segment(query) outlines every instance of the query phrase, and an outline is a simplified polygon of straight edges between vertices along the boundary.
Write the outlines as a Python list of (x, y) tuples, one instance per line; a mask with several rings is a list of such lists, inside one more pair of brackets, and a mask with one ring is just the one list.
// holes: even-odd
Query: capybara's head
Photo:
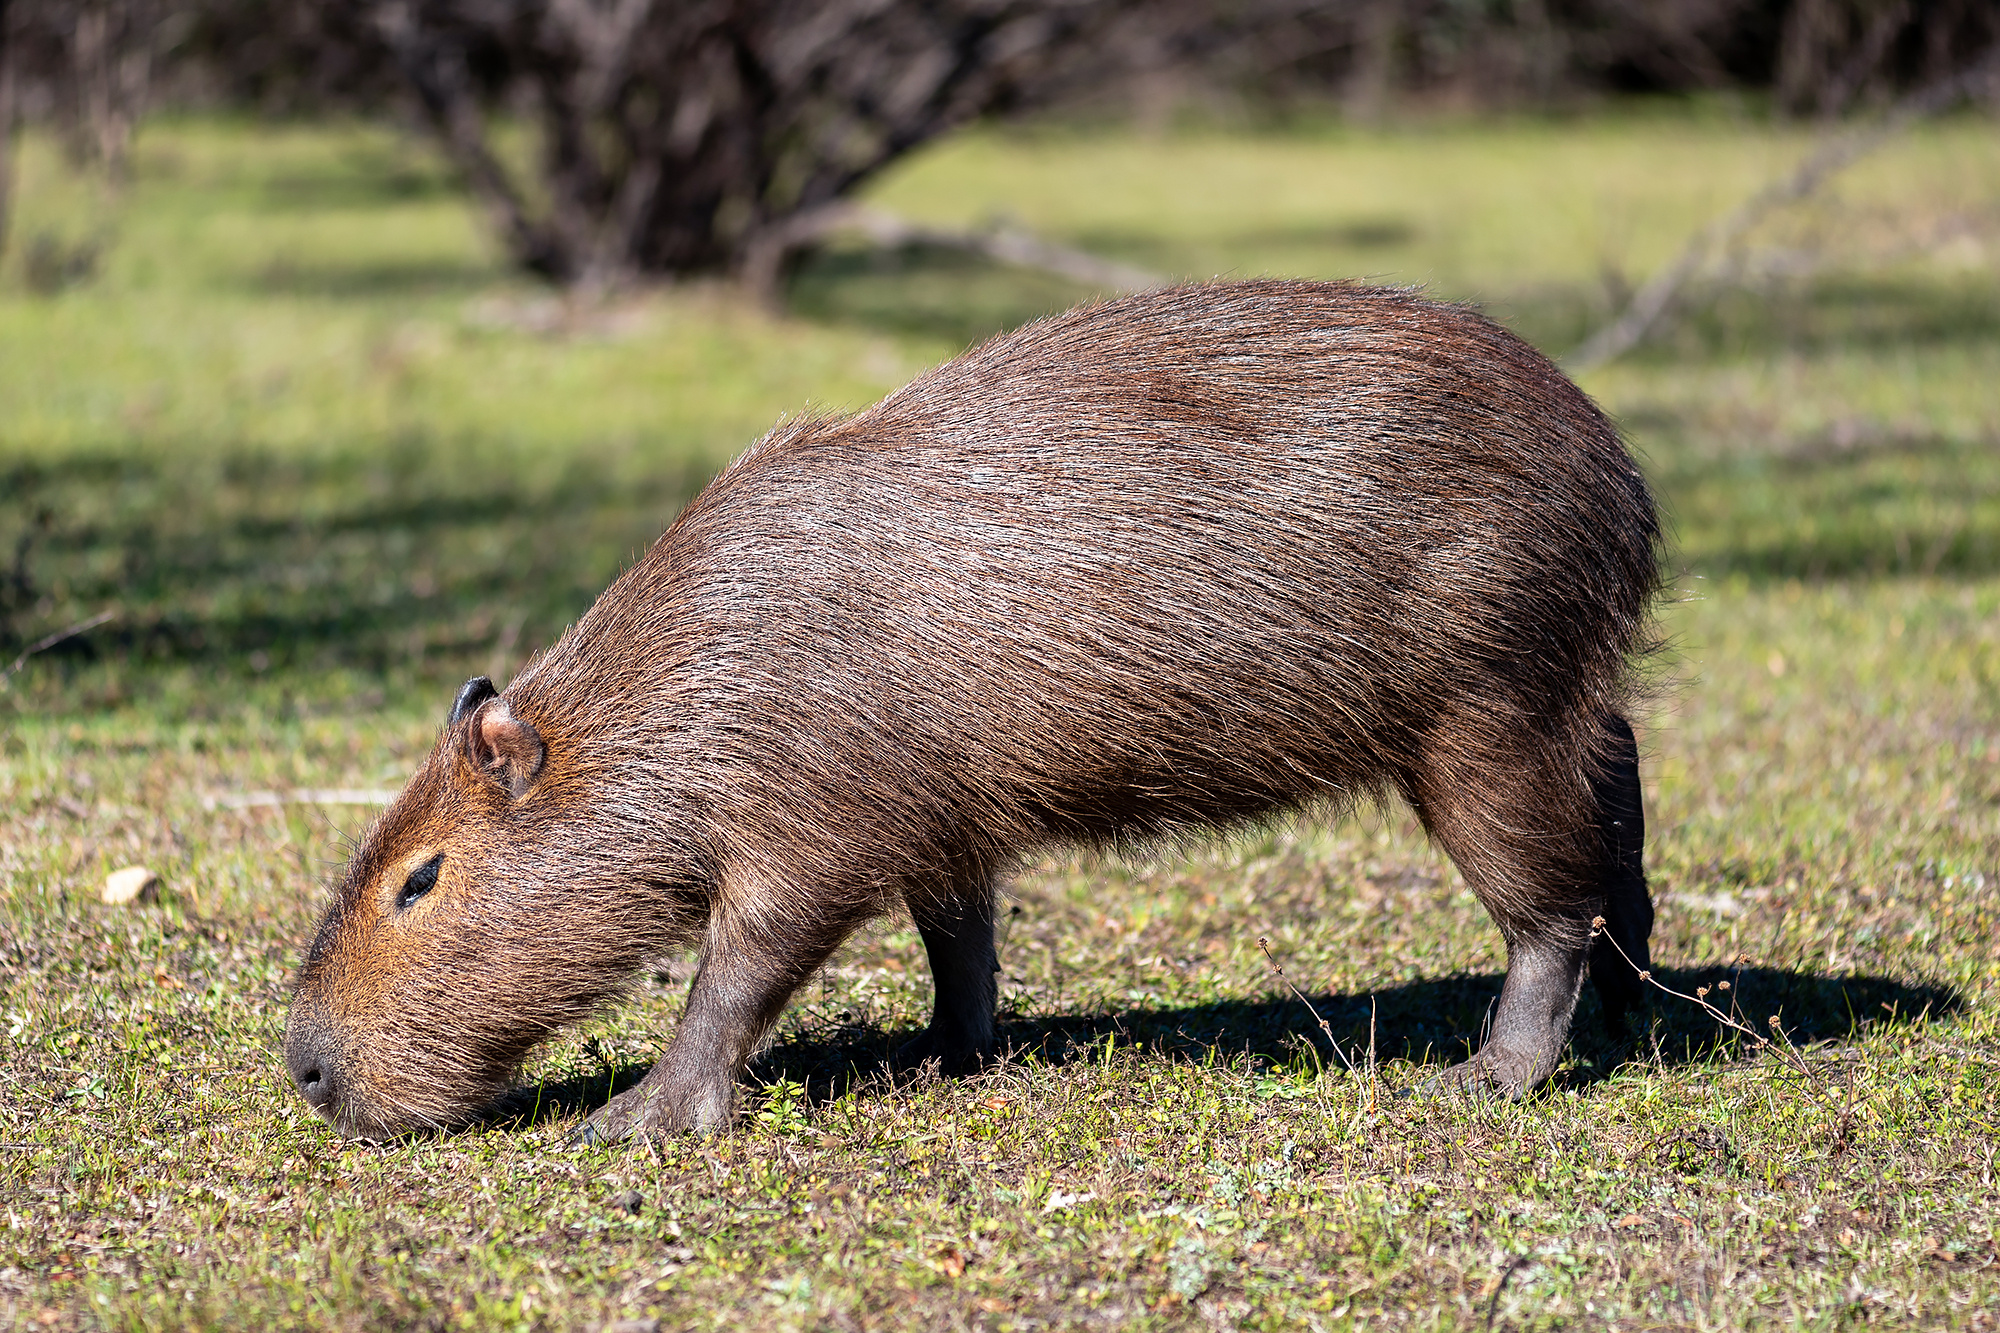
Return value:
[(377, 1139), (462, 1121), (495, 1098), (535, 1044), (616, 993), (649, 951), (618, 923), (635, 904), (601, 881), (601, 861), (576, 831), (592, 785), (580, 764), (481, 676), (462, 688), (441, 738), (403, 792), (359, 842), (301, 967), (287, 1023), (285, 1050), (289, 1070), (308, 1103), (342, 1135)]

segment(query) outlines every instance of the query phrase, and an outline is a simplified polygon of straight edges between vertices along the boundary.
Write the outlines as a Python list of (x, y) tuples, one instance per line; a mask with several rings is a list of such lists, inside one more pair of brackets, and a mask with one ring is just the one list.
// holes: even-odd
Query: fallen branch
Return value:
[(775, 302), (785, 265), (791, 256), (841, 233), (858, 234), (883, 249), (926, 246), (972, 253), (1011, 266), (1049, 272), (1082, 284), (1117, 292), (1148, 290), (1164, 284), (1161, 275), (1052, 242), (1018, 227), (998, 225), (982, 229), (957, 230), (927, 226), (866, 205), (840, 201), (789, 218), (769, 228), (747, 247), (738, 273), (742, 283), (767, 304)]
[(25, 648), (0, 675), (0, 689), (8, 688), (14, 675), (21, 670), (31, 657), (115, 618), (118, 612), (115, 608), (100, 613), (80, 622), (46, 636)]
[(1826, 138), (1786, 177), (1765, 187), (1750, 199), (1697, 232), (1672, 262), (1655, 274), (1631, 297), (1623, 312), (1562, 359), (1571, 372), (1584, 371), (1618, 358), (1643, 340), (1669, 308), (1676, 296), (1712, 255), (1731, 246), (1776, 209), (1810, 196), (1832, 177), (1921, 120), (1944, 109), (2000, 73), (2000, 47), (1974, 65), (1908, 96), (1871, 126)]

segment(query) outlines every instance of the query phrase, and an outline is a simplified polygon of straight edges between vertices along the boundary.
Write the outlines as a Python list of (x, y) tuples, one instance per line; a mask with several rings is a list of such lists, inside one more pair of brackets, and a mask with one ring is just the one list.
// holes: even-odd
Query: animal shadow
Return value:
[[(1326, 1067), (1359, 1066), (1368, 1056), (1372, 1031), (1375, 1059), (1438, 1067), (1461, 1061), (1478, 1045), (1505, 978), (1499, 973), (1467, 973), (1348, 993), (1316, 993), (1302, 1000), (1290, 995), (1180, 1007), (1109, 1009), (1047, 1014), (1003, 1013), (998, 1038), (1010, 1061), (1062, 1065), (1130, 1047), (1165, 1059), (1206, 1060), (1213, 1054), (1268, 1065), (1293, 1063), (1310, 1051)], [(1661, 985), (1686, 995), (1708, 986), (1710, 1002), (1761, 1034), (1774, 1014), (1791, 1042), (1801, 1046), (1847, 1041), (1886, 1027), (1907, 1027), (1963, 1012), (1965, 996), (1951, 987), (1861, 973), (1827, 975), (1790, 969), (1709, 967), (1654, 970)], [(1744, 1041), (1694, 1004), (1654, 988), (1652, 1010), (1629, 1019), (1624, 1035), (1607, 1034), (1595, 998), (1587, 987), (1572, 1037), (1572, 1065), (1556, 1081), (1566, 1087), (1589, 1086), (1633, 1059), (1677, 1067), (1742, 1058)], [(752, 1066), (752, 1082), (801, 1084), (812, 1105), (825, 1105), (867, 1084), (884, 1086), (935, 1077), (927, 1071), (894, 1071), (889, 1057), (912, 1033), (869, 1023), (836, 1021), (809, 1013), (789, 1026)], [(587, 1113), (639, 1080), (649, 1066), (636, 1063), (510, 1092), (479, 1124), (486, 1127), (524, 1127)]]
[(626, 1062), (564, 1079), (543, 1081), (511, 1089), (472, 1117), (462, 1128), (462, 1132), (527, 1129), (553, 1122), (586, 1116), (640, 1081), (651, 1066), (645, 1062)]
[[(1462, 1061), (1481, 1045), (1504, 982), (1503, 973), (1477, 973), (1427, 979), (1367, 992), (1229, 1001), (1185, 1009), (1151, 1009), (1062, 1017), (1022, 1026), (1021, 1036), (1041, 1060), (1073, 1059), (1079, 1050), (1102, 1053), (1106, 1038), (1181, 1056), (1204, 1056), (1212, 1050), (1278, 1064), (1294, 1059), (1308, 1046), (1330, 1065), (1361, 1064), (1373, 1046), (1376, 1058), (1437, 1067)], [(1788, 1038), (1801, 1045), (1850, 1039), (1885, 1023), (1910, 1023), (1959, 1011), (1964, 998), (1949, 987), (1906, 983), (1871, 974), (1819, 975), (1785, 968), (1655, 969), (1650, 1011), (1627, 1019), (1624, 1032), (1608, 1032), (1594, 993), (1587, 986), (1571, 1033), (1571, 1055), (1598, 1078), (1629, 1058), (1656, 1060), (1671, 1067), (1729, 1058), (1742, 1039), (1692, 1002), (1667, 993), (1709, 988), (1708, 1001), (1753, 1030), (1765, 1031), (1767, 1015), (1777, 1014)]]

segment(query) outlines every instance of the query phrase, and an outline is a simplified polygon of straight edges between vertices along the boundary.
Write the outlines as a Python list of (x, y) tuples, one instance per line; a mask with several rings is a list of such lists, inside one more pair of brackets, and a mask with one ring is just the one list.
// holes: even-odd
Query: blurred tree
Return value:
[(74, 68), (72, 85), (76, 103), (73, 120), (74, 150), (79, 159), (100, 163), (114, 178), (123, 176), (133, 128), (143, 113), (151, 82), (157, 15), (153, 0), (86, 0), (71, 7), (73, 30), (71, 51)]
[[(1226, 14), (1217, 5), (1156, 0), (541, 0), (506, 5), (479, 0), (378, 0), (373, 22), (435, 135), (484, 203), (518, 263), (558, 280), (599, 286), (640, 274), (774, 268), (770, 251), (811, 240), (815, 220), (900, 155), (978, 117), (1048, 103), (1092, 84), (1212, 50), (1259, 22), (1310, 7), (1290, 0), (1241, 0)], [(482, 49), (503, 51), (510, 104), (537, 122), (540, 161), (531, 187), (493, 146), (475, 56)]]
[(73, 158), (101, 166), (116, 180), (124, 171), (132, 133), (148, 102), (155, 58), (169, 10), (163, 0), (12, 0), (6, 40), (13, 78), (16, 112), (26, 84), (62, 127)]
[(1896, 92), (1938, 83), (1966, 67), (2000, 39), (2000, 5), (1984, 0), (1794, 0), (1787, 8), (1773, 68), (1773, 89), (1778, 106), (1789, 114), (1831, 117), (1848, 111), (1859, 100), (1885, 100)]

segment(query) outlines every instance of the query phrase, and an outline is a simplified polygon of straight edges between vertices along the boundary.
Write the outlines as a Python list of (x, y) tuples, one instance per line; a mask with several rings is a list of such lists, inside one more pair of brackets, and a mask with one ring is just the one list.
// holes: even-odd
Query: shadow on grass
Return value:
[(255, 273), (245, 285), (255, 293), (338, 299), (374, 299), (386, 296), (407, 297), (423, 294), (465, 295), (488, 290), (508, 272), (493, 265), (445, 259), (431, 260), (416, 259), (345, 264), (278, 261)]
[(586, 607), (624, 564), (643, 552), (716, 467), (691, 449), (635, 464), (577, 458), (533, 469), (484, 466), (479, 451), (461, 442), (412, 439), (396, 447), (308, 459), (284, 459), (254, 448), (216, 449), (197, 459), (132, 449), (0, 465), (0, 646), (5, 652), (111, 604), (121, 609), (116, 621), (52, 648), (37, 664), (43, 670), (101, 657), (130, 662), (233, 661), (260, 670), (348, 665), (378, 672), (413, 656), (476, 653), (502, 639), (532, 647)]
[[(1632, 360), (1679, 368), (1691, 362), (1866, 353), (1920, 353), (1987, 346), (2000, 337), (2000, 306), (1991, 283), (1892, 273), (1830, 274), (1772, 284), (1748, 284), (1692, 293), (1688, 307), (1630, 355)], [(1042, 271), (1013, 267), (959, 250), (923, 245), (880, 247), (841, 245), (807, 255), (790, 278), (786, 304), (802, 318), (968, 344), (1094, 295), (1090, 288)], [(1334, 268), (1315, 263), (1311, 276), (1368, 278), (1381, 271), (1379, 253), (1412, 243), (1418, 234), (1409, 220), (1384, 215), (1178, 240), (1136, 231), (1098, 230), (1074, 238), (1086, 251), (1172, 277), (1213, 272), (1217, 251), (1247, 255), (1322, 250)], [(1503, 292), (1434, 290), (1440, 299), (1469, 300), (1554, 357), (1574, 349), (1613, 314), (1614, 300), (1601, 281), (1553, 283)], [(1289, 271), (1250, 259), (1233, 272), (1286, 277)]]
[(1683, 560), (1705, 574), (1737, 573), (1753, 579), (1887, 577), (1984, 578), (2000, 572), (2000, 451), (1993, 439), (1886, 435), (1845, 445), (1836, 439), (1795, 441), (1782, 452), (1751, 450), (1700, 460), (1682, 459), (1661, 470), (1660, 483), (1676, 516)]
[[(1130, 228), (1092, 228), (1074, 234), (1074, 243), (1086, 252), (1146, 269), (1163, 276), (1196, 275), (1212, 271), (1218, 261), (1235, 264), (1237, 276), (1293, 273), (1299, 276), (1349, 276), (1365, 279), (1388, 268), (1395, 271), (1417, 256), (1386, 254), (1412, 246), (1421, 238), (1419, 228), (1411, 218), (1386, 214), (1305, 220), (1269, 226), (1220, 231), (1197, 237), (1174, 237)], [(1411, 282), (1401, 275), (1378, 281)], [(1277, 263), (1257, 261), (1264, 254)]]
[[(1297, 997), (1223, 1002), (1180, 1008), (1115, 1010), (1002, 1020), (999, 1036), (1012, 1061), (1056, 1065), (1103, 1058), (1109, 1049), (1136, 1048), (1170, 1060), (1243, 1059), (1267, 1065), (1293, 1064), (1309, 1048), (1330, 1069), (1367, 1059), (1372, 1005), (1377, 1058), (1439, 1068), (1459, 1062), (1474, 1049), (1504, 980), (1500, 974), (1467, 974), (1398, 985), (1367, 993), (1311, 995), (1311, 1005), (1333, 1030), (1337, 1055)], [(1778, 1014), (1790, 1039), (1800, 1046), (1855, 1040), (1872, 1030), (1913, 1025), (1962, 1012), (1965, 998), (1948, 986), (1905, 983), (1874, 974), (1823, 975), (1775, 968), (1728, 969), (1659, 969), (1660, 982), (1683, 993), (1729, 980), (1747, 1026), (1763, 1031), (1768, 1014)], [(1685, 1001), (1660, 993), (1636, 1041), (1605, 1036), (1595, 1000), (1587, 988), (1571, 1041), (1575, 1063), (1556, 1080), (1569, 1088), (1600, 1082), (1623, 1062), (1656, 1060), (1667, 1069), (1741, 1059), (1744, 1042)], [(889, 1056), (913, 1034), (869, 1025), (818, 1020), (785, 1034), (752, 1065), (755, 1082), (801, 1084), (815, 1106), (833, 1102), (861, 1084), (890, 1075)], [(479, 1123), (480, 1128), (525, 1127), (590, 1112), (640, 1079), (649, 1066), (635, 1062), (583, 1077), (519, 1089)]]
[(617, 1095), (638, 1084), (651, 1065), (635, 1062), (605, 1067), (590, 1074), (519, 1087), (511, 1090), (470, 1120), (459, 1132), (525, 1129), (560, 1120), (583, 1117), (601, 1107)]
[[(2000, 338), (2000, 306), (1991, 280), (1879, 272), (1839, 273), (1689, 290), (1680, 308), (1623, 361), (1667, 372), (1721, 363), (1762, 362), (1775, 356), (1934, 355), (1942, 351), (1984, 349)], [(1628, 299), (1622, 291), (1615, 298), (1602, 281), (1549, 283), (1501, 293), (1440, 293), (1473, 302), (1549, 355), (1559, 358), (1580, 345)]]
[(1834, 274), (1803, 280), (1732, 287), (1716, 292), (1638, 354), (1643, 358), (1784, 351), (1809, 355), (1863, 351), (1921, 352), (2000, 340), (2000, 311), (1991, 282), (1889, 273)]
[(247, 182), (250, 207), (263, 214), (313, 215), (333, 211), (363, 211), (422, 201), (458, 201), (461, 189), (453, 175), (410, 159), (402, 150), (356, 147), (339, 157), (320, 163), (317, 168), (299, 168), (271, 173)]
[(1096, 294), (1088, 287), (1044, 272), (1012, 267), (954, 249), (915, 245), (898, 247), (830, 248), (809, 255), (793, 274), (785, 297), (792, 314), (828, 324), (855, 326), (887, 334), (940, 339), (962, 348), (1047, 314), (1061, 311)]

